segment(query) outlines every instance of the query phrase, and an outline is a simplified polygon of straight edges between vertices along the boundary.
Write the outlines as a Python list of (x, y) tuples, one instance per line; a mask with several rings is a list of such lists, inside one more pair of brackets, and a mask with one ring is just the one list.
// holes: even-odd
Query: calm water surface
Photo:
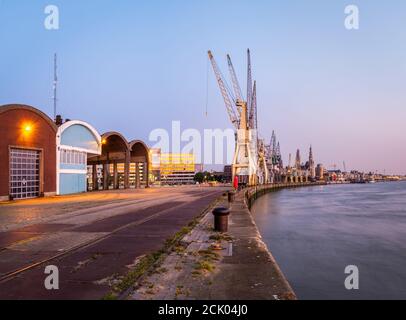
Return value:
[[(269, 194), (257, 200), (252, 209), (254, 218), (266, 243), (300, 299), (406, 299), (406, 182), (358, 185), (327, 186), (285, 190)], [(346, 276), (343, 271), (347, 265), (357, 265), (360, 273), (360, 291), (349, 291), (345, 289), (344, 283)]]

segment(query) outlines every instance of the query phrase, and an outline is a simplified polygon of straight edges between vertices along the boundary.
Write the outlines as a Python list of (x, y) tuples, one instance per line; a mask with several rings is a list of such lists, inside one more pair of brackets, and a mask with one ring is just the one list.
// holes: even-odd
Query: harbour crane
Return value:
[(247, 96), (245, 100), (244, 99), (230, 55), (227, 55), (227, 61), (232, 83), (232, 91), (226, 81), (211, 51), (207, 52), (214, 71), (226, 108), (230, 120), (236, 131), (236, 147), (232, 167), (232, 172), (233, 180), (237, 175), (240, 184), (252, 186), (261, 183), (267, 183), (269, 178), (268, 175), (268, 169), (266, 163), (266, 152), (264, 143), (258, 137), (256, 82), (253, 85), (252, 76), (251, 57), (249, 49), (247, 51)]
[[(220, 88), (221, 93), (223, 97), (227, 112), (231, 122), (236, 129), (238, 130), (239, 126), (239, 121), (236, 110), (234, 106), (236, 103), (235, 99), (233, 98), (233, 94), (227, 85), (221, 72), (221, 71), (216, 62), (213, 55), (212, 54), (209, 50), (208, 54), (218, 83)], [(233, 99), (233, 103), (231, 102)]]
[(275, 131), (272, 131), (272, 134), (270, 144), (266, 146), (267, 154), (267, 161), (268, 169), (269, 169), (272, 182), (274, 182), (281, 181), (283, 172), (283, 164), (281, 152), (280, 144), (277, 140), (276, 136)]

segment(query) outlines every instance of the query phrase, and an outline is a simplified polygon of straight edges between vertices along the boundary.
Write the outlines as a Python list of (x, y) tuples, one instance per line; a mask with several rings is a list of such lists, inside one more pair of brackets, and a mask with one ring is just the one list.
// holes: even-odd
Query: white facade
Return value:
[(58, 128), (57, 137), (56, 136), (57, 153), (56, 157), (57, 161), (57, 195), (62, 195), (86, 192), (87, 188), (87, 159), (89, 155), (101, 155), (102, 149), (102, 145), (101, 136), (92, 126), (85, 122), (76, 120), (66, 122)]

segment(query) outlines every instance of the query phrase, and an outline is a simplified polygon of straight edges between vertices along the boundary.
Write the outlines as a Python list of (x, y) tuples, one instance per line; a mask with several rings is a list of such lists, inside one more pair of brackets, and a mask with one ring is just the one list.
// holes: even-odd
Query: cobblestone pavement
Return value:
[(54, 223), (65, 218), (82, 216), (94, 212), (102, 212), (122, 206), (139, 204), (146, 201), (155, 200), (164, 200), (179, 196), (186, 196), (197, 192), (204, 191), (213, 190), (212, 188), (192, 186), (186, 187), (168, 187), (141, 189), (115, 190), (95, 192), (66, 196), (33, 199), (11, 202), (0, 202), (0, 231), (8, 231), (39, 223)]
[[(163, 247), (165, 240), (171, 237), (190, 221), (199, 216), (204, 209), (224, 192), (226, 188), (191, 188), (171, 188), (93, 193), (78, 196), (47, 199), (40, 199), (0, 205), (0, 220), (3, 228), (0, 234), (0, 299), (100, 299), (110, 291), (109, 278), (126, 274), (137, 258)], [(46, 265), (55, 265), (59, 268), (60, 290), (48, 291), (44, 288), (44, 269)], [(15, 271), (19, 271), (17, 275), (9, 277)], [(26, 266), (30, 269), (21, 272)], [(33, 216), (31, 210), (36, 211)]]

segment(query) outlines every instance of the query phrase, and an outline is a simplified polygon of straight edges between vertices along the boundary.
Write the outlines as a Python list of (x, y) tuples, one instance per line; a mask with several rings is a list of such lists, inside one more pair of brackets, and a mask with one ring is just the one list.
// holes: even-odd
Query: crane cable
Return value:
[(206, 107), (205, 114), (207, 118), (208, 116), (209, 98), (209, 78), (210, 72), (209, 74), (210, 68), (210, 63), (209, 59), (207, 59), (206, 76)]

